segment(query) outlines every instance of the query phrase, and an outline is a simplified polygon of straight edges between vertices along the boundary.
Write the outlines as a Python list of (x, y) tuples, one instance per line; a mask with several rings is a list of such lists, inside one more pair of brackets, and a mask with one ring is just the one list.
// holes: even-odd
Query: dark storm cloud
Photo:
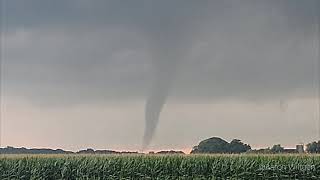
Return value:
[(97, 0), (88, 2), (84, 0), (60, 0), (52, 1), (34, 0), (24, 1), (13, 0), (9, 1), (4, 1), (2, 5), (5, 6), (8, 22), (8, 27), (12, 28), (52, 25), (73, 25), (77, 24), (84, 25), (90, 25), (130, 24), (142, 26), (148, 26), (151, 22), (154, 29), (162, 29), (161, 19), (169, 17), (172, 18), (183, 17), (190, 21), (197, 17), (202, 17), (208, 14), (207, 18), (212, 18), (212, 15), (221, 16), (238, 12), (230, 12), (231, 9), (237, 8), (248, 7), (252, 12), (252, 7), (257, 11), (268, 11), (271, 13), (277, 11), (283, 11), (285, 16), (290, 16), (292, 24), (309, 24), (313, 15), (314, 11), (319, 3), (315, 0), (308, 0), (304, 1), (296, 0), (286, 0), (282, 1), (274, 0), (261, 0), (263, 1), (245, 0), (240, 1), (232, 0), (201, 1), (185, 0), (178, 0), (172, 1), (168, 0), (158, 1), (139, 0), (135, 1), (125, 0)]
[[(315, 16), (319, 11), (319, 2), (315, 0), (302, 1), (298, 0), (270, 0), (256, 1), (252, 0), (184, 1), (179, 0), (171, 1), (110, 1), (98, 0), (94, 1), (66, 0), (49, 1), (37, 0), (23, 1), (12, 0), (5, 1), (6, 17), (6, 30), (4, 42), (4, 74), (3, 78), (5, 93), (43, 102), (56, 100), (74, 103), (105, 100), (110, 98), (123, 99), (145, 97), (150, 87), (154, 72), (171, 68), (173, 64), (163, 62), (159, 57), (163, 56), (158, 49), (168, 48), (180, 55), (180, 60), (176, 70), (177, 77), (172, 87), (171, 95), (186, 98), (259, 98), (286, 97), (296, 93), (308, 96), (313, 92), (315, 80), (316, 45)], [(158, 71), (152, 66), (159, 66)]]

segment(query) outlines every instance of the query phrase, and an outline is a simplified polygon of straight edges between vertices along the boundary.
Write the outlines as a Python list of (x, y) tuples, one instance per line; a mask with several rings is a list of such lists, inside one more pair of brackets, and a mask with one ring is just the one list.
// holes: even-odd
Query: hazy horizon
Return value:
[[(15, 0), (1, 0), (1, 146), (61, 148), (67, 150), (77, 150), (87, 148), (125, 150), (141, 150), (144, 133), (149, 137), (145, 139), (149, 150), (190, 149), (202, 140), (211, 137), (220, 137), (228, 141), (237, 138), (254, 147), (269, 147), (276, 143), (290, 148), (299, 142), (307, 143), (320, 139), (319, 58), (319, 0), (260, 0), (218, 0), (212, 1), (172, 0), (138, 0), (134, 1), (102, 0), (89, 1), (79, 0), (58, 0), (54, 1), (38, 0), (21, 1)], [(150, 124), (150, 130), (145, 133), (145, 108), (150, 110), (149, 116), (156, 120)], [(147, 100), (159, 102), (149, 104), (154, 107), (146, 107)], [(156, 122), (157, 111), (161, 111), (159, 122)]]

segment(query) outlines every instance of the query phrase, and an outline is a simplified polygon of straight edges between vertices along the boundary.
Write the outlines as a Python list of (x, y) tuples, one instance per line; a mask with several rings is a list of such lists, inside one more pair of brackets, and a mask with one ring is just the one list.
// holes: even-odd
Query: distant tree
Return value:
[(316, 142), (314, 142), (316, 141), (312, 142), (306, 145), (306, 151), (309, 153), (320, 153), (320, 141)]
[(283, 153), (284, 152), (284, 148), (279, 144), (275, 145), (269, 150), (273, 153)]
[(158, 154), (167, 154), (167, 155), (171, 154), (175, 155), (178, 154), (182, 154), (180, 155), (185, 154), (183, 151), (177, 151), (171, 150), (169, 151), (160, 151), (155, 153)]
[(198, 146), (195, 146), (191, 152), (192, 153), (227, 153), (228, 151), (228, 147), (229, 143), (222, 139), (218, 137), (213, 137), (208, 139), (207, 139), (200, 142)]
[(94, 154), (95, 152), (95, 150), (90, 148), (89, 148), (85, 150), (81, 150), (76, 153), (83, 154)]
[(250, 145), (242, 143), (241, 140), (237, 139), (235, 139), (231, 141), (229, 145), (229, 152), (232, 153), (243, 153), (249, 151), (247, 150), (251, 150), (251, 149)]
[(249, 153), (254, 154), (267, 154), (271, 153), (271, 151), (269, 147), (268, 148), (256, 149), (250, 151)]
[(192, 151), (190, 152), (193, 153), (241, 153), (246, 152), (252, 148), (248, 145), (241, 142), (241, 140), (235, 139), (233, 140), (229, 143), (226, 141), (218, 137), (213, 137), (211, 138), (210, 138), (200, 142), (198, 146), (194, 146)]

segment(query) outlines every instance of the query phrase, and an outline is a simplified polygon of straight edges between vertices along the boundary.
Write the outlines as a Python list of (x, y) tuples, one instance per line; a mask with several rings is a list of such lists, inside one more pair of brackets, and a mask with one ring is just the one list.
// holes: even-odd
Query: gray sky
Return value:
[[(175, 0), (158, 1), (154, 0), (96, 0), (92, 1), (80, 0), (32, 0), (26, 1), (10, 0), (1, 0), (3, 13), (1, 30), (2, 56), (2, 145), (61, 148), (74, 150), (88, 147), (109, 149), (134, 150), (140, 149), (144, 126), (144, 105), (158, 71), (163, 72), (174, 67), (174, 74), (166, 103), (162, 112), (155, 136), (150, 147), (152, 149), (188, 149), (206, 137), (219, 136), (227, 140), (239, 138), (256, 147), (269, 146), (273, 143), (280, 143), (287, 146), (292, 146), (300, 142), (308, 142), (318, 138), (317, 75), (318, 36), (316, 24), (320, 9), (318, 0), (259, 0), (217, 0), (213, 1)], [(174, 60), (162, 58), (167, 56), (164, 51), (158, 49), (169, 49)]]

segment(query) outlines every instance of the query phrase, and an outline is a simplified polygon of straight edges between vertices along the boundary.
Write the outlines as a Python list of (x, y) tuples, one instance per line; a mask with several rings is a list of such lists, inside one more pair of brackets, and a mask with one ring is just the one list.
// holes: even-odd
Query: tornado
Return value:
[(149, 95), (147, 98), (145, 106), (145, 127), (143, 139), (142, 150), (145, 150), (149, 145), (155, 133), (159, 120), (161, 112), (165, 104), (170, 90), (173, 84), (173, 80), (175, 79), (176, 73), (176, 69), (178, 60), (177, 53), (175, 48), (171, 49), (167, 47), (161, 47), (157, 48), (153, 61), (154, 74), (153, 75), (151, 87)]
[(151, 141), (154, 135), (154, 133), (158, 124), (160, 115), (167, 98), (169, 89), (169, 80), (165, 81), (164, 79), (157, 79), (155, 83), (152, 88), (153, 89), (151, 92), (150, 96), (147, 98), (145, 108), (145, 128), (143, 140), (143, 150), (147, 148)]
[(158, 125), (161, 112), (165, 104), (177, 73), (177, 68), (181, 58), (185, 56), (184, 54), (187, 50), (185, 45), (189, 43), (186, 40), (188, 29), (186, 26), (187, 19), (183, 12), (183, 5), (179, 4), (164, 15), (159, 8), (159, 3), (151, 3), (150, 10), (151, 14), (149, 15), (154, 18), (148, 23), (144, 24), (146, 35), (148, 38), (149, 47), (148, 48), (151, 55), (152, 67), (153, 67), (150, 90), (145, 103), (145, 125), (142, 148), (143, 151), (148, 147), (153, 138)]

